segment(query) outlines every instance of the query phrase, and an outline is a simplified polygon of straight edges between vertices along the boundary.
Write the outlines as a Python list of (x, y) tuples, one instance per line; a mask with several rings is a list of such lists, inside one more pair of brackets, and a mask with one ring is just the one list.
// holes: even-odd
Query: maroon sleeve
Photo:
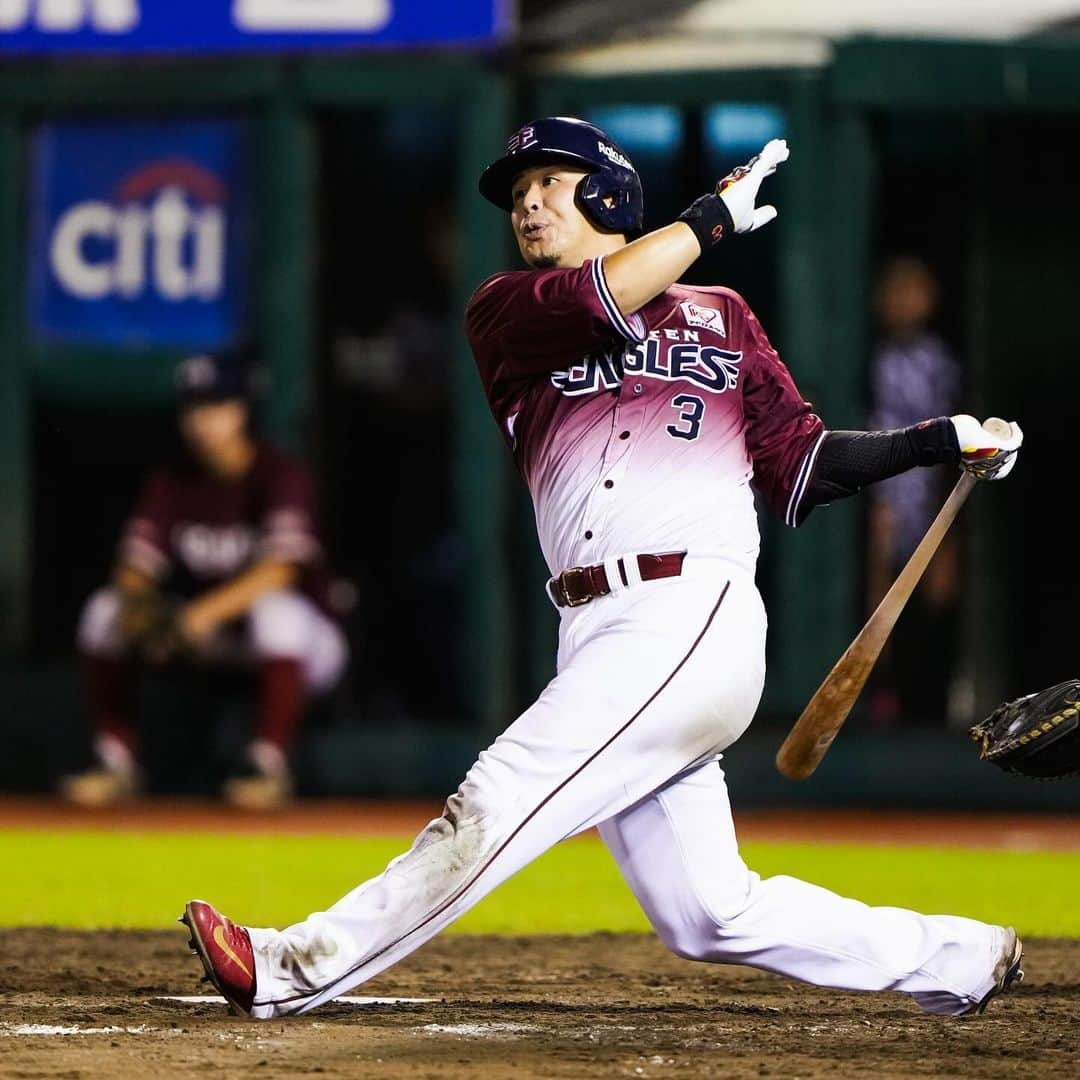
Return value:
[(470, 300), (466, 313), (466, 332), (486, 386), (498, 378), (513, 379), (557, 370), (568, 354), (581, 354), (622, 339), (644, 340), (644, 324), (638, 316), (625, 317), (614, 302), (604, 276), (603, 259), (595, 259), (576, 268), (510, 272), (496, 275), (483, 283)]
[(260, 533), (256, 549), (257, 558), (276, 559), (300, 565), (308, 565), (317, 561), (323, 550), (317, 536), (314, 488), (309, 472), (299, 463), (277, 453), (268, 459), (265, 483), (265, 507), (263, 517), (259, 523)]
[(175, 484), (168, 469), (163, 468), (153, 472), (147, 479), (134, 510), (125, 525), (118, 550), (119, 561), (156, 580), (165, 576), (172, 562), (169, 547), (169, 538), (175, 514)]
[(747, 424), (746, 441), (753, 462), (755, 483), (773, 510), (791, 527), (802, 523), (810, 509), (803, 505), (803, 498), (824, 431), (823, 421), (799, 392), (790, 373), (771, 344), (757, 319), (739, 297), (739, 304), (752, 348), (751, 363), (745, 368), (744, 403)]

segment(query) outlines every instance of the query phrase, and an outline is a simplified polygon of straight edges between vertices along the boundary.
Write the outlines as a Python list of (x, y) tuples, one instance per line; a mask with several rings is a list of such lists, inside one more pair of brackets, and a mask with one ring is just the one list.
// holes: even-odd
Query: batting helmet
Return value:
[(194, 353), (180, 361), (174, 370), (174, 383), (178, 402), (183, 407), (247, 397), (250, 392), (243, 357), (236, 351)]
[(513, 210), (512, 182), (522, 171), (549, 161), (561, 161), (589, 171), (578, 186), (575, 197), (581, 212), (601, 230), (619, 233), (640, 233), (643, 225), (643, 192), (639, 176), (630, 159), (604, 131), (583, 120), (567, 117), (549, 117), (536, 120), (518, 130), (508, 141), (506, 154), (485, 169), (479, 180), (479, 190), (485, 198), (505, 211)]

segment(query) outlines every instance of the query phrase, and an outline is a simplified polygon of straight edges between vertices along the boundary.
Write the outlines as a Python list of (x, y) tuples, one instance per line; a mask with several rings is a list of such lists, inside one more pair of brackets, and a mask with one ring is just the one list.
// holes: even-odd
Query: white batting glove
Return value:
[(717, 184), (716, 193), (724, 202), (731, 216), (735, 233), (745, 233), (754, 231), (776, 218), (777, 210), (773, 205), (755, 206), (759, 188), (764, 179), (775, 173), (778, 165), (788, 159), (789, 153), (786, 141), (782, 139), (775, 139), (768, 142), (761, 152), (744, 165), (737, 167)]
[(986, 430), (972, 415), (961, 414), (949, 417), (955, 429), (960, 449), (962, 467), (980, 480), (999, 480), (1007, 476), (1015, 465), (1023, 438), (1022, 430), (1016, 422), (1009, 423), (1009, 433), (996, 434)]

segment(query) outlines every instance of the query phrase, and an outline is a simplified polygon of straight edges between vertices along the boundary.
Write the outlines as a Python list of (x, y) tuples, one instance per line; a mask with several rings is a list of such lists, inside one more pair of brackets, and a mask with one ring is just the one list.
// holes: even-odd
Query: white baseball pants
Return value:
[[(269, 657), (296, 658), (303, 668), (305, 685), (313, 694), (330, 690), (342, 675), (348, 659), (348, 647), (341, 629), (306, 596), (294, 589), (270, 590), (256, 600), (244, 619), (242, 632), (237, 635), (226, 629), (213, 636), (205, 645), (200, 658), (212, 665), (247, 665)], [(119, 591), (105, 586), (92, 594), (82, 611), (76, 636), (79, 649), (88, 656), (122, 657), (128, 649), (116, 625), (121, 601)]]
[(359, 886), (328, 909), (284, 930), (252, 929), (257, 985), (254, 1015), (261, 1018), (303, 1013), (363, 983), (420, 946), (521, 868), (560, 840), (596, 825), (661, 939), (681, 956), (716, 962), (743, 963), (821, 985), (851, 989), (907, 991), (927, 1012), (960, 1013), (989, 991), (1001, 941), (995, 928), (971, 920), (867, 906), (787, 876), (760, 880), (739, 857), (725, 783), (716, 756), (746, 729), (758, 704), (764, 676), (765, 614), (751, 576), (720, 561), (688, 558), (682, 577), (634, 585), (564, 614), (561, 625), (558, 674), (529, 709), (480, 756), (445, 809), (381, 875)]

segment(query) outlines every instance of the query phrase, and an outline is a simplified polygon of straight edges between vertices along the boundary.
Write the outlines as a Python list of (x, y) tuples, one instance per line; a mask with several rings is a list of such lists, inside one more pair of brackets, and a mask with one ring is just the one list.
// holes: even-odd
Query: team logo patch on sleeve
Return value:
[(711, 330), (726, 338), (726, 330), (722, 316), (718, 310), (702, 306), (689, 301), (684, 301), (680, 305), (687, 326), (697, 326)]

